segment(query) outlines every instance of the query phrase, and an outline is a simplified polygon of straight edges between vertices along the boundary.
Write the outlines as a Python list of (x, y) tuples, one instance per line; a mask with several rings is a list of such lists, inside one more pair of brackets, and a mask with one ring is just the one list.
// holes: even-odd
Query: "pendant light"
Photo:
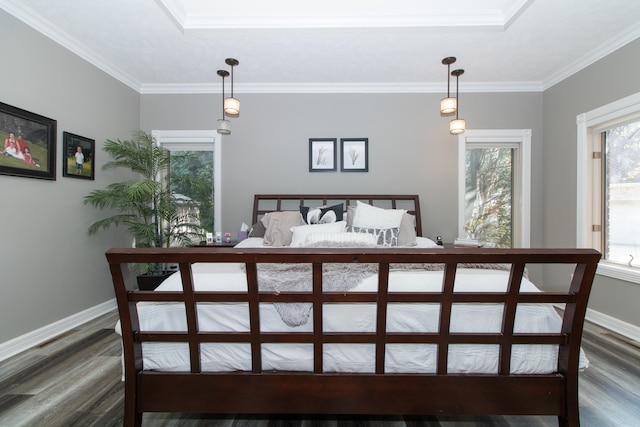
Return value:
[(227, 58), (225, 61), (226, 64), (231, 66), (231, 97), (224, 99), (224, 114), (235, 117), (239, 115), (240, 109), (240, 101), (234, 97), (234, 73), (233, 71), (235, 66), (239, 65), (239, 61), (233, 58)]
[(456, 112), (457, 108), (457, 98), (450, 97), (450, 65), (456, 62), (456, 57), (447, 57), (442, 60), (442, 64), (447, 65), (448, 69), (447, 74), (447, 97), (442, 99), (440, 103), (440, 109), (441, 115), (450, 115)]
[(222, 118), (217, 120), (217, 133), (227, 135), (231, 133), (231, 123), (225, 119), (224, 112), (225, 103), (224, 90), (224, 80), (229, 74), (229, 72), (225, 70), (217, 70), (217, 74), (222, 77)]
[[(456, 108), (455, 115), (456, 113), (456, 118), (450, 121), (450, 134), (462, 134), (465, 130), (465, 120), (458, 117), (459, 109), (460, 108)], [(459, 103), (457, 101), (459, 100), (458, 85), (458, 77), (464, 73), (464, 69), (458, 69), (451, 72), (451, 76), (452, 75), (456, 77), (456, 99), (457, 107), (459, 107)]]

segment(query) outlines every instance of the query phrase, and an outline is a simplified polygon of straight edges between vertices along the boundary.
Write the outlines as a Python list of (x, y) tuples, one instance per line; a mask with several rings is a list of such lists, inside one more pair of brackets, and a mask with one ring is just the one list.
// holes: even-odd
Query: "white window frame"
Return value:
[[(600, 243), (595, 239), (600, 239), (600, 235), (592, 232), (592, 226), (599, 217), (599, 212), (601, 204), (601, 194), (595, 194), (593, 179), (601, 179), (599, 169), (594, 167), (593, 154), (594, 149), (600, 142), (600, 133), (613, 124), (626, 121), (635, 116), (640, 117), (640, 92), (585, 113), (579, 114), (576, 119), (577, 125), (577, 191), (576, 246), (580, 248), (593, 248), (600, 249)], [(597, 274), (640, 284), (640, 269), (612, 262), (602, 259), (598, 265)]]
[(517, 164), (515, 170), (520, 174), (514, 174), (513, 209), (514, 207), (513, 238), (512, 243), (513, 247), (530, 248), (531, 167), (531, 129), (468, 130), (458, 136), (458, 232), (460, 237), (464, 237), (465, 211), (465, 196), (466, 190), (465, 181), (466, 148), (475, 144), (484, 147), (494, 146), (500, 148), (516, 148), (515, 160)]
[(221, 214), (221, 167), (222, 163), (221, 158), (221, 136), (214, 130), (153, 130), (151, 133), (157, 144), (169, 150), (184, 151), (213, 151), (213, 155), (214, 163), (213, 167), (214, 209), (214, 230), (222, 230), (221, 225), (222, 221)]

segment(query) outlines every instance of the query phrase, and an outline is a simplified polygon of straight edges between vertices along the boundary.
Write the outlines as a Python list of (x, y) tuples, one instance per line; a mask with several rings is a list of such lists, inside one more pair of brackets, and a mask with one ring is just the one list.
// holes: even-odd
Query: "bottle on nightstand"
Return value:
[(483, 245), (478, 239), (464, 238), (456, 238), (454, 241), (454, 247), (475, 248), (479, 248), (483, 246)]

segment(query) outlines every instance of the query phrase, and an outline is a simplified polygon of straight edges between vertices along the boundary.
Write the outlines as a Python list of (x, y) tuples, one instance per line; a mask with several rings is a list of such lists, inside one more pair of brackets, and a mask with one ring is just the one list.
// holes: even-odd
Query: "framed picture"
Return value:
[(318, 172), (337, 171), (337, 153), (336, 148), (337, 142), (337, 138), (311, 138), (309, 141), (309, 172)]
[(55, 120), (2, 103), (0, 103), (0, 144), (2, 144), (2, 154), (0, 158), (0, 174), (54, 180), (56, 179), (56, 127), (57, 123)]
[(94, 180), (94, 176), (95, 166), (94, 162), (95, 156), (95, 141), (90, 139), (64, 131), (63, 136), (63, 176), (83, 179)]
[(345, 138), (340, 140), (341, 142), (341, 171), (346, 172), (368, 172), (368, 138)]

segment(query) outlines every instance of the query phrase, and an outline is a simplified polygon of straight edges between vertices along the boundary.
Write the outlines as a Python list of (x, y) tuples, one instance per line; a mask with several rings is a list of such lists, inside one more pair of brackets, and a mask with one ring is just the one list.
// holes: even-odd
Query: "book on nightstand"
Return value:
[(482, 247), (483, 245), (480, 241), (476, 239), (464, 238), (456, 238), (454, 241), (454, 247), (478, 248)]

